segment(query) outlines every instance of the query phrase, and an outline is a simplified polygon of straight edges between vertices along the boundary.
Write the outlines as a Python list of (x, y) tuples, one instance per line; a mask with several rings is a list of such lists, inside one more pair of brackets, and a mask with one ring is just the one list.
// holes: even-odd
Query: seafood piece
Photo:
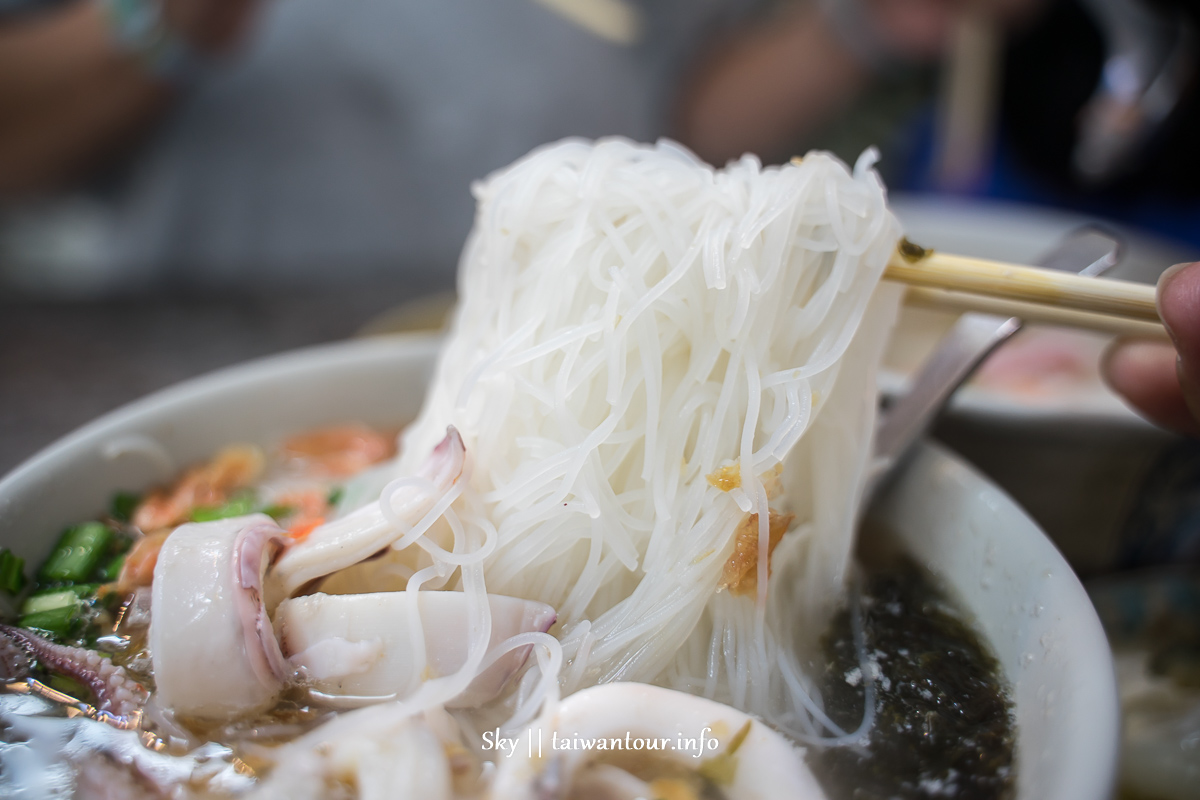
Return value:
[[(735, 543), (734, 551), (724, 564), (720, 586), (738, 596), (755, 596), (758, 588), (759, 522), (758, 514), (749, 514), (737, 528), (734, 539)], [(769, 532), (768, 543), (768, 576), (770, 573), (770, 559), (794, 519), (793, 514), (780, 514), (769, 510), (768, 519)]]
[(92, 753), (83, 757), (75, 766), (76, 775), (74, 800), (159, 800), (167, 800), (168, 795), (160, 791), (137, 772), (136, 768), (115, 761), (105, 753)]
[(270, 561), (285, 540), (285, 534), (266, 514), (182, 525), (166, 538), (153, 573), (150, 643), (159, 705), (182, 715), (205, 718), (224, 719), (264, 709), (273, 702), (291, 672), (280, 651), (262, 600), (262, 577)]
[(394, 798), (439, 800), (452, 797), (452, 775), (446, 747), (423, 718), (413, 716), (397, 704), (383, 704), (344, 714), (279, 749), (274, 755), (275, 765), (268, 777), (248, 796), (247, 800), (321, 800), (332, 797), (354, 797), (358, 800), (390, 800)]
[[(548, 798), (603, 797), (607, 798), (660, 797), (702, 798), (715, 796), (736, 800), (765, 800), (782, 797), (791, 800), (822, 800), (825, 796), (804, 761), (804, 753), (758, 720), (731, 707), (685, 693), (640, 683), (612, 683), (585, 689), (560, 702), (548, 727), (527, 729), (510, 757), (498, 759), (492, 797), (498, 800), (541, 800)], [(527, 737), (534, 743), (532, 747), (523, 746)]]
[(362, 561), (392, 544), (425, 516), (459, 479), (465, 465), (465, 450), (460, 434), (450, 426), (447, 433), (418, 471), (415, 479), (406, 479), (394, 491), (386, 492), (380, 499), (345, 516), (317, 527), (302, 540), (293, 544), (286, 550), (272, 570), (268, 591), (271, 605), (289, 596), (306, 583)]
[[(467, 662), (471, 619), (467, 595), (463, 592), (427, 591), (339, 595), (317, 594), (286, 600), (277, 608), (276, 623), (283, 651), (313, 691), (326, 695), (375, 700), (405, 697), (425, 680), (454, 674)], [(555, 610), (544, 604), (517, 598), (488, 595), (491, 618), (491, 647), (516, 634), (532, 631), (547, 632), (556, 619)], [(496, 697), (529, 656), (530, 646), (507, 651), (472, 681), (468, 688), (448, 703), (451, 708), (479, 706)], [(419, 619), (420, 631), (413, 629)]]
[(329, 491), (325, 486), (317, 488), (291, 488), (271, 495), (271, 504), (282, 511), (273, 515), (288, 532), (289, 537), (293, 542), (303, 540), (313, 530), (324, 523), (334, 509), (328, 501)]
[(334, 477), (345, 477), (353, 475), (374, 464), (391, 457), (395, 454), (395, 440), (361, 424), (347, 424), (308, 431), (288, 438), (281, 447), (282, 454), (288, 459), (308, 467), (314, 472)]
[[(92, 693), (95, 703), (96, 717), (118, 727), (128, 727), (136, 723), (138, 712), (147, 699), (147, 691), (129, 676), (124, 669), (92, 650), (52, 643), (27, 630), (0, 624), (0, 636), (40, 663), (44, 668), (71, 678), (85, 686)], [(29, 664), (13, 664), (11, 648), (4, 648), (8, 653), (11, 666), (16, 666), (16, 675), (29, 673)]]
[(148, 748), (143, 739), (145, 731), (100, 724), (84, 716), (62, 717), (50, 713), (50, 703), (0, 703), (0, 727), (6, 732), (6, 742), (0, 750), (0, 795), (7, 799), (28, 798), (52, 800), (168, 800), (239, 797), (255, 784), (252, 777), (241, 772), (229, 748), (216, 743), (201, 744), (180, 755)]
[(170, 533), (166, 529), (145, 535), (136, 541), (127, 554), (122, 564), (118, 579), (112, 587), (118, 594), (125, 595), (141, 587), (147, 587), (152, 584), (154, 569), (163, 544)]
[[(374, 592), (392, 592), (403, 591), (407, 588), (408, 582), (418, 569), (432, 565), (433, 559), (423, 549), (411, 547), (403, 550), (386, 549), (375, 556), (329, 575), (317, 582), (314, 590), (327, 594), (362, 594)], [(432, 589), (441, 586), (428, 586)]]
[(10, 681), (23, 679), (29, 675), (31, 667), (30, 660), (30, 655), (27, 650), (18, 644), (15, 638), (4, 635), (0, 637), (0, 681)]
[(248, 445), (232, 445), (221, 450), (210, 462), (190, 468), (169, 490), (156, 490), (146, 497), (135, 510), (132, 519), (134, 525), (146, 533), (171, 527), (186, 521), (193, 510), (198, 507), (218, 506), (226, 501), (235, 490), (249, 486), (259, 478), (264, 468), (264, 456), (259, 448)]

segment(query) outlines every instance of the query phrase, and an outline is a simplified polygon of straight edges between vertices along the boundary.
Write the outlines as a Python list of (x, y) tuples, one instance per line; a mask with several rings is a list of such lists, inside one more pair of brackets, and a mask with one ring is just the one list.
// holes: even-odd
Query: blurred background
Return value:
[[(1031, 264), (1079, 226), (1100, 224), (1123, 243), (1116, 276), (1151, 283), (1173, 262), (1200, 260), (1200, 0), (214, 0), (0, 0), (0, 474), (80, 424), (148, 392), (218, 367), (292, 348), (387, 330), (437, 325), (453, 291), (457, 257), (473, 219), (472, 183), (542, 144), (567, 136), (677, 139), (715, 165), (749, 152), (770, 164), (822, 147), (851, 162), (873, 145), (896, 211), (914, 241), (946, 251)], [(1023, 332), (961, 395), (935, 432), (1016, 496), (1049, 532), (1082, 575), (1200, 558), (1200, 452), (1137, 418), (1103, 387), (1097, 366), (1108, 340), (1068, 331)], [(1103, 609), (1188, 606), (1170, 635), (1190, 647), (1191, 681), (1200, 688), (1200, 583), (1191, 572), (1168, 603), (1161, 582), (1098, 585)], [(897, 392), (953, 317), (906, 313), (884, 376)], [(1200, 738), (1200, 695), (1192, 694), (1190, 723), (1154, 729), (1168, 748)], [(1182, 763), (1183, 796), (1200, 784), (1200, 746)], [(1153, 783), (1159, 739), (1149, 738), (1142, 771)], [(1142, 785), (1142, 796), (1177, 796)]]
[[(98, 414), (170, 383), (248, 358), (371, 332), (437, 325), (453, 294), (457, 258), (474, 216), (471, 183), (543, 144), (567, 136), (678, 139), (715, 165), (748, 153), (775, 164), (813, 148), (830, 149), (850, 163), (871, 146), (907, 233), (924, 246), (1031, 264), (1074, 229), (1097, 222), (1122, 240), (1117, 276), (1151, 283), (1171, 263), (1200, 258), (1200, 0), (438, 0), (0, 0), (0, 473)], [(1168, 440), (1126, 410), (1098, 378), (1103, 337), (1037, 334), (961, 398), (939, 433), (1013, 492), (1059, 540), (1081, 539), (1076, 564), (1086, 569), (1110, 562), (1141, 477)], [(890, 387), (897, 392), (954, 317), (907, 312), (888, 363)], [(1081, 486), (1100, 480), (1107, 503), (1062, 504), (1064, 473)], [(1123, 432), (1129, 447), (1103, 451), (1126, 467), (1112, 470), (1094, 448)], [(1029, 467), (1030, 444), (1043, 445), (1047, 475)]]
[[(818, 146), (852, 161), (869, 145), (880, 148), (882, 173), (900, 209), (935, 247), (949, 229), (958, 252), (1030, 260), (1047, 237), (1040, 209), (1057, 209), (1048, 240), (1081, 221), (1102, 220), (1153, 246), (1125, 273), (1150, 282), (1168, 263), (1200, 254), (1200, 114), (1196, 2), (1169, 0), (440, 0), (0, 0), (0, 472), (58, 436), (120, 403), (182, 378), (254, 356), (351, 335), (392, 307), (453, 288), (456, 259), (473, 217), (471, 183), (543, 143), (567, 136), (673, 136), (716, 165), (751, 151), (770, 164)], [(967, 223), (942, 213), (978, 209)]]

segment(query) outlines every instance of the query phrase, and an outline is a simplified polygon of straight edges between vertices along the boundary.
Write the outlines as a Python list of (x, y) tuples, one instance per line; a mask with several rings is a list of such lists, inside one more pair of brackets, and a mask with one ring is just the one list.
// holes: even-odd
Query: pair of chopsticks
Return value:
[(1053, 270), (938, 253), (920, 248), (904, 240), (893, 254), (882, 278), (908, 285), (905, 303), (921, 307), (957, 311), (973, 311), (1018, 317), (1026, 321), (1076, 327), (1127, 336), (1166, 339), (1167, 335), (1157, 312), (1154, 286), (1126, 281), (1084, 276)]

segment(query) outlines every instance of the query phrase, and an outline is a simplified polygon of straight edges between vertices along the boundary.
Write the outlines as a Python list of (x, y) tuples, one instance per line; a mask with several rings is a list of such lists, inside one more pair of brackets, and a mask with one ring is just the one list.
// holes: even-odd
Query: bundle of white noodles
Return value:
[[(543, 601), (559, 610), (561, 653), (542, 659), (567, 692), (613, 679), (665, 683), (726, 702), (811, 736), (821, 727), (797, 658), (842, 597), (874, 417), (874, 374), (900, 298), (878, 280), (900, 233), (867, 153), (851, 173), (836, 159), (817, 152), (787, 166), (764, 169), (751, 157), (716, 171), (671, 142), (652, 147), (609, 140), (546, 146), (475, 187), (479, 212), (460, 264), (460, 304), (421, 415), (406, 433), (399, 471), (410, 473), (453, 423), (462, 434), (472, 466), (470, 484), (455, 502), (455, 525), (478, 541), (494, 542), (483, 561), (486, 591)], [(744, 596), (720, 589), (737, 528), (757, 513), (757, 591)], [(796, 516), (775, 554), (767, 581), (768, 509)], [(545, 696), (532, 673), (522, 685), (520, 705)]]

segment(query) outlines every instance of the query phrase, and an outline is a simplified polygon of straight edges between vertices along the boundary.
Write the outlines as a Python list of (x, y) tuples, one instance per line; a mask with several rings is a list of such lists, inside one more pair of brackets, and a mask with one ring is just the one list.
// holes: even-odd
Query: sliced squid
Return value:
[(803, 760), (804, 752), (751, 716), (725, 705), (677, 691), (636, 683), (612, 683), (585, 689), (561, 701), (548, 724), (534, 726), (521, 734), (511, 756), (498, 759), (491, 800), (569, 800), (650, 797), (706, 798), (716, 796), (734, 800), (824, 800), (825, 796)]
[(292, 671), (284, 660), (262, 600), (262, 579), (266, 568), (287, 537), (267, 515), (257, 514), (209, 522), (185, 524), (175, 529), (164, 542), (154, 570), (151, 606), (150, 639), (158, 705), (181, 715), (209, 719), (226, 719), (263, 710), (273, 703)]
[[(317, 594), (286, 600), (276, 610), (276, 625), (282, 647), (303, 682), (320, 695), (367, 702), (406, 697), (424, 680), (454, 674), (467, 662), (470, 619), (466, 593), (448, 591), (404, 592), (346, 595)], [(549, 630), (557, 618), (554, 610), (545, 604), (509, 597), (488, 595), (491, 618), (490, 648), (519, 633)], [(446, 703), (451, 707), (479, 706), (496, 697), (525, 661), (531, 648), (525, 645), (503, 654), (471, 682), (467, 689)], [(420, 631), (414, 629), (419, 619)]]
[(397, 704), (384, 704), (344, 714), (279, 749), (274, 756), (275, 765), (264, 781), (247, 796), (248, 800), (320, 800), (349, 797), (359, 800), (391, 800), (396, 797), (417, 800), (447, 800), (454, 795), (453, 776), (448, 752), (454, 745), (442, 741), (422, 716), (412, 716)]
[[(272, 570), (269, 589), (272, 604), (289, 596), (306, 583), (362, 561), (392, 544), (431, 510), (439, 499), (449, 492), (461, 475), (465, 464), (465, 448), (458, 432), (450, 426), (444, 439), (434, 449), (413, 480), (392, 493), (345, 516), (315, 528), (304, 540), (289, 547)], [(385, 502), (389, 504), (386, 510), (380, 504)]]

